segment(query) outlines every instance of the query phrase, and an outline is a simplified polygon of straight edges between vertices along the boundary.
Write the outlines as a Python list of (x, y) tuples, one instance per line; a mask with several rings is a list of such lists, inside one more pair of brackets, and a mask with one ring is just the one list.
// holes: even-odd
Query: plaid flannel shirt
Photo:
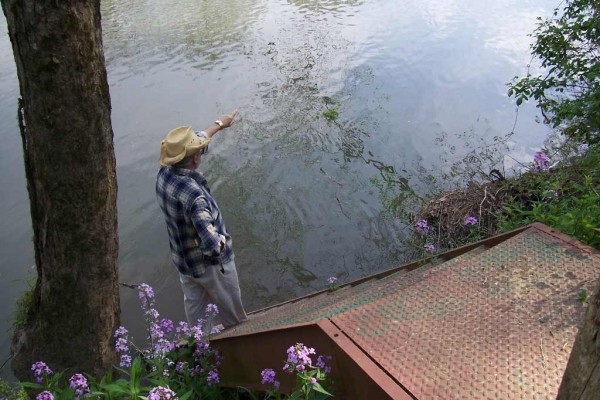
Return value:
[(227, 233), (222, 216), (216, 203), (211, 194), (205, 178), (198, 172), (170, 166), (162, 166), (158, 173), (156, 183), (156, 193), (159, 205), (165, 216), (169, 238), (172, 259), (181, 274), (197, 277), (203, 274), (207, 266), (230, 262), (234, 258), (231, 236)]

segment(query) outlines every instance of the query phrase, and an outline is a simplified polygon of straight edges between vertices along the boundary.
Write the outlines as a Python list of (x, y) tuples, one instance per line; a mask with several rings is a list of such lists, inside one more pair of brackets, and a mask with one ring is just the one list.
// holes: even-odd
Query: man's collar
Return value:
[(195, 180), (199, 183), (204, 186), (207, 186), (207, 181), (203, 175), (199, 172), (196, 170), (192, 170), (185, 168), (180, 168), (172, 166), (170, 166), (166, 168), (170, 168), (173, 173), (182, 176), (189, 176)]

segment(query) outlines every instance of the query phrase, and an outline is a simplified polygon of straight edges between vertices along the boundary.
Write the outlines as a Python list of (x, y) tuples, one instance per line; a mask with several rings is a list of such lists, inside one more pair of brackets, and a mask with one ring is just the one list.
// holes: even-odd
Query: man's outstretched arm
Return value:
[(203, 130), (203, 131), (210, 140), (217, 132), (221, 129), (231, 126), (234, 120), (238, 113), (238, 108), (230, 113), (222, 115), (212, 124), (208, 127)]

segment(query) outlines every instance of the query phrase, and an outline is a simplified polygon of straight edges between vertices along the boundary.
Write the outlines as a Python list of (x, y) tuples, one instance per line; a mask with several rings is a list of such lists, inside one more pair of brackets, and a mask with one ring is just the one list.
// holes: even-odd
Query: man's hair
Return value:
[(185, 168), (191, 165), (193, 161), (193, 157), (198, 153), (195, 153), (193, 154), (182, 159), (182, 160), (175, 164), (173, 164), (173, 167), (181, 168)]

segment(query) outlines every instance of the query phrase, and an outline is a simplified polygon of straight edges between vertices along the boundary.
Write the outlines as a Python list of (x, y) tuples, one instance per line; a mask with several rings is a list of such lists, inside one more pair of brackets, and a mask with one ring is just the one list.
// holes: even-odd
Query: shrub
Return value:
[(508, 95), (516, 97), (517, 105), (533, 97), (542, 112), (545, 122), (550, 124), (567, 136), (582, 142), (591, 144), (600, 141), (599, 133), (600, 127), (600, 63), (597, 58), (600, 48), (600, 11), (596, 0), (567, 0), (562, 11), (562, 15), (558, 17), (559, 9), (556, 9), (552, 18), (545, 20), (538, 18), (540, 22), (533, 34), (535, 41), (532, 47), (532, 52), (541, 62), (541, 66), (546, 70), (541, 74), (534, 76), (529, 73), (523, 78), (516, 77), (509, 85)]

